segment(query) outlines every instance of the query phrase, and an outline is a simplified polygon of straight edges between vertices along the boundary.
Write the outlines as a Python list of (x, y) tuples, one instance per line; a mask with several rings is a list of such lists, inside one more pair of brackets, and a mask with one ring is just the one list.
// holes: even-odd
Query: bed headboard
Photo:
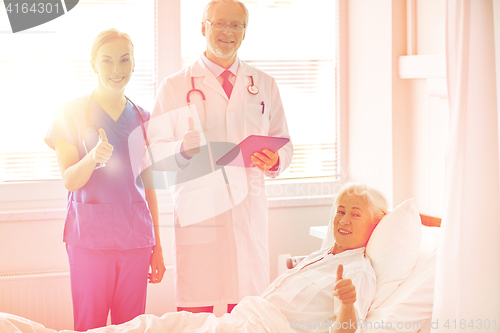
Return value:
[(441, 223), (441, 218), (434, 217), (426, 215), (420, 214), (421, 222), (423, 225), (433, 227), (440, 227)]

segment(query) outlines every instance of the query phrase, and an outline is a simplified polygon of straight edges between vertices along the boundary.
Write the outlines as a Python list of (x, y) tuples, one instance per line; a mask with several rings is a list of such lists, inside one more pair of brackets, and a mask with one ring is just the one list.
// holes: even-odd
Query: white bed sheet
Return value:
[[(152, 315), (142, 315), (124, 324), (104, 327), (88, 331), (94, 333), (164, 333), (168, 332), (199, 333), (295, 333), (290, 327), (286, 317), (272, 304), (260, 297), (246, 297), (234, 308), (231, 314), (226, 314), (218, 318), (214, 314), (202, 313), (195, 314), (183, 311), (179, 312), (167, 313), (160, 317)], [(0, 312), (0, 333), (55, 333), (59, 331), (46, 328), (42, 325), (24, 318)], [(75, 331), (64, 330), (59, 333), (74, 333)]]

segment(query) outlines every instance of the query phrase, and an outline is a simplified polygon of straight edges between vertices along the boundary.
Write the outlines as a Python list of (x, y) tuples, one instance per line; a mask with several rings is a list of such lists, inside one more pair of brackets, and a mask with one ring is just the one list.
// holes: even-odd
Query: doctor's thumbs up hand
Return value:
[(191, 158), (192, 157), (200, 152), (200, 145), (201, 141), (200, 132), (197, 130), (195, 130), (193, 117), (188, 117), (188, 131), (184, 134), (182, 146), (181, 151), (183, 150), (185, 154)]
[(342, 305), (353, 305), (356, 300), (356, 292), (355, 287), (350, 279), (343, 279), (343, 265), (339, 264), (337, 268), (337, 275), (333, 295), (338, 298)]
[(279, 160), (279, 156), (278, 152), (275, 153), (268, 149), (263, 149), (262, 152), (255, 152), (251, 157), (251, 161), (261, 170), (265, 172), (268, 171), (277, 165), (278, 165)]
[(112, 154), (113, 150), (114, 149), (112, 145), (108, 143), (108, 140), (105, 132), (102, 128), (100, 129), (99, 130), (99, 141), (95, 147), (88, 153), (90, 153), (93, 160), (98, 163), (105, 163), (108, 161)]

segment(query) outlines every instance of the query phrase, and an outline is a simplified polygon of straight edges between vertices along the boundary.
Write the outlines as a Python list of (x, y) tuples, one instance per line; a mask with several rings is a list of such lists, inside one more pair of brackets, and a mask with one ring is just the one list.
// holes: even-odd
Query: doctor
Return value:
[(236, 54), (245, 36), (248, 20), (248, 12), (244, 4), (236, 0), (214, 0), (205, 7), (201, 24), (201, 31), (207, 42), (207, 49), (194, 64), (164, 80), (160, 86), (149, 127), (148, 134), (156, 160), (163, 159), (164, 169), (178, 171), (176, 184), (169, 183), (174, 192), (174, 236), (176, 303), (179, 311), (212, 312), (214, 304), (227, 304), (228, 313), (245, 296), (261, 294), (269, 284), (268, 229), (268, 210), (264, 176), (275, 178), (289, 166), (293, 155), (293, 147), (291, 141), (278, 151), (264, 149), (251, 157), (255, 167), (219, 166), (215, 163), (220, 156), (220, 145), (230, 148), (250, 135), (260, 135), (289, 138), (285, 116), (277, 85), (273, 78), (239, 59)]

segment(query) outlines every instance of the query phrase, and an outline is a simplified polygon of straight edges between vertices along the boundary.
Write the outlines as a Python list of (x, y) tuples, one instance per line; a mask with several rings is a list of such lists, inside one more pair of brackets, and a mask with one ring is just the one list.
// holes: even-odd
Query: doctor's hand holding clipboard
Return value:
[(270, 171), (268, 170), (276, 171), (279, 164), (279, 155), (278, 150), (288, 143), (291, 139), (284, 137), (276, 137), (255, 135), (251, 135), (247, 137), (223, 156), (216, 162), (217, 165), (228, 166), (251, 167), (256, 167), (265, 172)]
[[(265, 172), (271, 170), (275, 171), (279, 163), (279, 158), (278, 149), (290, 141), (288, 138), (280, 138), (265, 136), (250, 135), (216, 162), (217, 165), (227, 166), (256, 167)], [(201, 141), (200, 133), (195, 127), (193, 118), (190, 116), (188, 119), (188, 129), (184, 135), (180, 151), (186, 159), (190, 159), (201, 151), (200, 147)], [(262, 147), (273, 147), (273, 150)]]
[(279, 156), (277, 152), (275, 153), (268, 149), (264, 149), (261, 153), (257, 152), (252, 155), (251, 158), (252, 162), (261, 170), (265, 172), (271, 170), (278, 164), (279, 160)]

